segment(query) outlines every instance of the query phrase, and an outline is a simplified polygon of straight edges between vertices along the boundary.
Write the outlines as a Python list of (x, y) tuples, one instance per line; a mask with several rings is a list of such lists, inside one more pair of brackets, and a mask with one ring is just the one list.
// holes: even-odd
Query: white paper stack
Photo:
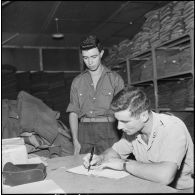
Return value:
[(27, 162), (28, 156), (25, 144), (23, 138), (12, 138), (8, 139), (3, 139), (2, 142), (2, 165), (3, 167), (6, 163), (7, 162), (12, 162), (14, 164), (25, 164)]

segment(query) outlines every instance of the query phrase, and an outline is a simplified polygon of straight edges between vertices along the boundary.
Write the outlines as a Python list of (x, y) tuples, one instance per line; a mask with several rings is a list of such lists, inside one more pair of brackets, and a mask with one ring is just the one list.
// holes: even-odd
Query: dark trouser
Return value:
[(89, 153), (93, 145), (94, 147), (95, 145), (95, 154), (99, 154), (106, 150), (106, 149), (110, 147), (116, 142), (119, 140), (119, 133), (116, 127), (116, 123), (114, 122), (80, 122), (79, 125), (78, 134), (78, 138), (81, 145), (81, 149), (80, 153), (82, 154)]

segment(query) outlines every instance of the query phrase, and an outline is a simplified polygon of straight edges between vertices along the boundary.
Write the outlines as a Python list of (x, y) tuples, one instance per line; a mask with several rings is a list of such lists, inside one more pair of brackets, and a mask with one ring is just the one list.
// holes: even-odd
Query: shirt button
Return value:
[(94, 98), (93, 96), (93, 100), (96, 100), (95, 96)]

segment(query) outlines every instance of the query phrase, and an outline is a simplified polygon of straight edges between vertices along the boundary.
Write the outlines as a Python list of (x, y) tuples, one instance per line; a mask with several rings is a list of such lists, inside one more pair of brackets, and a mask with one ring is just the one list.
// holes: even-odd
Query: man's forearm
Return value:
[(113, 158), (120, 158), (120, 156), (116, 151), (111, 148), (108, 148), (108, 149), (104, 151), (101, 155), (102, 160), (105, 161), (106, 161)]
[(72, 112), (72, 113), (69, 114), (69, 122), (72, 135), (73, 141), (76, 139), (78, 139), (78, 115), (77, 114)]
[(156, 182), (165, 184), (166, 185), (170, 184), (173, 180), (175, 176), (177, 170), (177, 166), (176, 163), (168, 162), (150, 163), (143, 163), (138, 161), (132, 160), (128, 160), (130, 161), (126, 162), (126, 166), (125, 167), (127, 172), (128, 172), (131, 174), (144, 179)]

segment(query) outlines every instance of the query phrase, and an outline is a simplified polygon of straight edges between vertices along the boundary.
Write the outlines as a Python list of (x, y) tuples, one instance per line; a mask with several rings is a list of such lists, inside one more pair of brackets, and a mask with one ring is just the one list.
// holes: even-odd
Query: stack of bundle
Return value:
[(186, 48), (183, 50), (179, 50), (181, 51), (177, 54), (178, 60), (179, 58), (180, 69), (181, 73), (183, 71), (188, 71), (192, 69), (192, 63), (191, 50), (190, 48)]
[(132, 40), (132, 44), (131, 51), (132, 56), (134, 56), (138, 54), (143, 50), (140, 49), (144, 49), (142, 47), (143, 43), (142, 39), (143, 35), (143, 33), (141, 30), (140, 32), (136, 34)]
[(155, 45), (154, 46), (159, 44), (160, 43), (159, 38), (160, 25), (159, 18), (159, 13), (160, 9), (149, 12), (145, 15), (146, 19), (146, 20), (143, 26), (143, 30), (146, 32), (148, 32), (148, 38), (151, 45)]
[(187, 100), (187, 95), (186, 97), (187, 91), (186, 81), (184, 80), (180, 80), (176, 82), (175, 82), (171, 85), (171, 89), (172, 93), (171, 98), (172, 101), (170, 101), (170, 108), (178, 110), (176, 109), (180, 108), (185, 108)]
[(141, 79), (142, 81), (151, 79), (153, 76), (153, 71), (152, 62), (152, 58), (150, 57), (147, 61), (143, 61), (143, 63), (141, 69)]
[(171, 111), (171, 113), (179, 118), (184, 122), (188, 129), (190, 133), (194, 143), (194, 112), (175, 112)]
[(125, 40), (119, 43), (118, 48), (118, 58), (123, 60), (131, 53), (131, 49), (132, 43), (129, 39), (125, 39)]
[(183, 15), (185, 24), (186, 32), (188, 32), (192, 29), (194, 29), (194, 1), (186, 1), (185, 4), (184, 11)]
[(178, 80), (177, 82), (173, 81), (166, 81), (165, 83), (161, 83), (159, 86), (159, 92), (158, 90), (159, 96), (159, 106), (165, 108), (170, 108), (174, 110), (181, 109), (188, 107), (193, 107), (193, 84), (192, 79), (187, 80), (183, 79), (184, 80)]
[(170, 38), (170, 31), (173, 25), (174, 21), (172, 19), (172, 3), (170, 3), (168, 4), (162, 8), (160, 10), (160, 23), (161, 25), (159, 35), (161, 42), (168, 41)]
[(142, 80), (141, 79), (141, 69), (143, 61), (132, 61), (130, 68), (131, 74), (131, 81), (134, 82)]
[(17, 89), (17, 82), (16, 73), (2, 73), (2, 91), (1, 96), (2, 94), (1, 98), (4, 99), (14, 100), (17, 99), (18, 90)]
[(32, 95), (40, 99), (46, 103), (47, 105), (48, 103), (48, 84), (47, 73), (41, 72), (35, 72), (37, 73), (32, 73), (31, 76), (31, 95)]
[(113, 45), (113, 47), (109, 50), (109, 54), (105, 59), (104, 57), (104, 61), (106, 65), (107, 66), (111, 66), (116, 63), (117, 59), (118, 51), (118, 46), (117, 45)]
[(28, 92), (26, 93), (30, 93), (31, 85), (30, 76), (30, 72), (23, 72), (21, 73), (17, 73), (16, 75), (17, 79), (18, 91), (22, 91), (21, 90)]
[(161, 82), (163, 83), (159, 83), (158, 93), (159, 101), (159, 107), (162, 108), (170, 108), (170, 98), (173, 102), (175, 100), (171, 99), (172, 89), (173, 88), (171, 88), (174, 83), (172, 82)]
[(171, 22), (172, 24), (171, 30), (170, 39), (174, 39), (179, 37), (180, 36), (185, 33), (185, 27), (183, 18), (183, 14), (185, 3), (185, 1), (173, 1), (173, 6)]
[(158, 50), (156, 59), (157, 61), (157, 73), (158, 77), (161, 76), (168, 75), (174, 73), (178, 73), (183, 71), (187, 71), (191, 70), (191, 57), (190, 48), (186, 48), (182, 50), (178, 49), (179, 50), (159, 51)]
[(155, 109), (155, 101), (154, 88), (153, 84), (149, 85), (144, 86), (143, 91), (144, 89), (144, 91), (147, 95), (151, 103), (151, 108), (154, 109)]

